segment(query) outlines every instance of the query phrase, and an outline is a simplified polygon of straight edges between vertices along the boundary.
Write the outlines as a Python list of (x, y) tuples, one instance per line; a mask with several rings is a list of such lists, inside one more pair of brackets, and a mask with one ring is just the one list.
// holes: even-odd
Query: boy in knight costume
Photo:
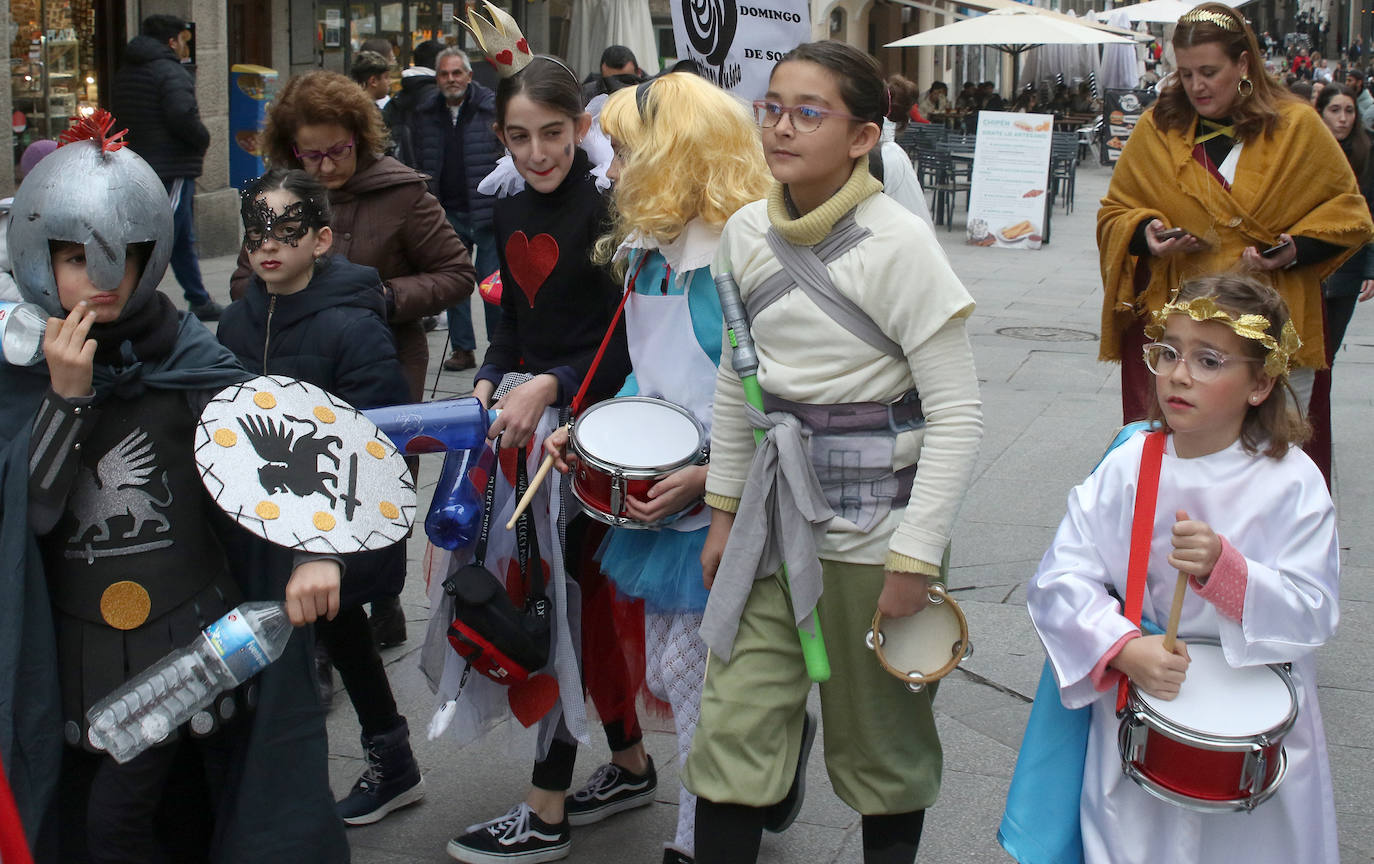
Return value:
[(114, 119), (101, 111), (63, 135), (63, 145), (28, 177), (15, 202), (8, 244), (23, 298), (49, 311), (44, 362), (28, 368), (0, 366), (0, 445), (4, 452), (3, 556), (6, 617), (0, 660), (11, 671), (0, 699), (0, 742), (26, 830), (40, 861), (155, 861), (168, 860), (343, 861), (348, 853), (328, 790), (322, 717), (310, 681), (309, 640), (295, 633), (282, 658), (260, 676), (222, 697), (167, 740), (123, 765), (90, 746), (84, 715), (93, 704), (246, 599), (294, 599), (293, 623), (306, 623), (337, 602), (339, 564), (302, 558), (288, 583), (232, 566), (246, 537), (228, 524), (201, 484), (193, 454), (194, 430), (203, 405), (220, 389), (249, 377), (203, 326), (156, 290), (170, 255), (172, 225), (170, 208), (158, 177), (110, 131)]

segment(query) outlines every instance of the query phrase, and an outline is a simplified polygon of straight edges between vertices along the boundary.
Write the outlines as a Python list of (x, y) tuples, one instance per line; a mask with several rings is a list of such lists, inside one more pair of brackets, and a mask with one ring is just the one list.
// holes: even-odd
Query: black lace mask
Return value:
[(259, 250), (269, 236), (278, 242), (295, 247), (314, 228), (326, 227), (318, 206), (308, 201), (297, 201), (285, 207), (282, 213), (274, 213), (263, 198), (244, 201), (241, 212), (244, 225), (244, 247), (250, 253)]

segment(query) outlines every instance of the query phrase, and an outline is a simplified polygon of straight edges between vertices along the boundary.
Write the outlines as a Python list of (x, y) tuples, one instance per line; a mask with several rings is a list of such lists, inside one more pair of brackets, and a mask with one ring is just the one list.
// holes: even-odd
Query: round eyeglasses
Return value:
[(1173, 346), (1163, 343), (1151, 343), (1144, 346), (1144, 359), (1147, 367), (1155, 376), (1167, 376), (1173, 373), (1179, 362), (1183, 362), (1190, 376), (1197, 382), (1208, 382), (1216, 378), (1228, 365), (1236, 363), (1255, 363), (1262, 362), (1257, 358), (1243, 357), (1227, 354), (1208, 348), (1195, 348), (1185, 354)]

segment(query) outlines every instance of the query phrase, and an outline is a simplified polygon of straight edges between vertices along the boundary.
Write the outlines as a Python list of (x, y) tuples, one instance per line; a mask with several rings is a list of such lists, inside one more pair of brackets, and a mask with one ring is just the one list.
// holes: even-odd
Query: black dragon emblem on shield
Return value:
[[(342, 448), (342, 439), (337, 436), (318, 437), (318, 425), (311, 420), (287, 415), (281, 421), (258, 415), (237, 418), (239, 425), (259, 456), (267, 462), (258, 468), (258, 478), (261, 486), (269, 494), (285, 491), (302, 498), (318, 493), (327, 497), (332, 510), (339, 497), (326, 486), (338, 489), (338, 471), (342, 461), (331, 448)], [(308, 425), (311, 430), (300, 436), (286, 421)], [(319, 463), (321, 456), (331, 463), (335, 471), (321, 470)]]

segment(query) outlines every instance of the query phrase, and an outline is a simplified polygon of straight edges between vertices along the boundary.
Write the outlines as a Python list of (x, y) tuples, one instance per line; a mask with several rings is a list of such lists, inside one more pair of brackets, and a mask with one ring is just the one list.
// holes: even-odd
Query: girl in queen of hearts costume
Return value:
[[(611, 95), (599, 117), (616, 153), (607, 175), (615, 181), (616, 228), (598, 243), (598, 258), (615, 258), (634, 292), (624, 311), (633, 373), (617, 396), (650, 396), (665, 399), (689, 410), (708, 432), (722, 342), (722, 311), (710, 269), (725, 221), (740, 207), (765, 195), (770, 183), (757, 141), (758, 131), (743, 103), (698, 76), (675, 72)], [(699, 558), (709, 523), (709, 510), (689, 505), (703, 496), (707, 470), (704, 464), (681, 469), (655, 484), (645, 501), (631, 497), (627, 508), (636, 517), (651, 523), (688, 507), (690, 513), (657, 530), (613, 529), (601, 551), (601, 567), (622, 593), (645, 601), (646, 678), (651, 693), (670, 704), (678, 733), (679, 759), (685, 761), (696, 726), (707, 651), (698, 631), (707, 599)], [(693, 860), (696, 797), (681, 787), (677, 832), (663, 854), (666, 864)], [(562, 431), (546, 441), (546, 450), (560, 456), (568, 434)], [(556, 465), (565, 473), (569, 466), (560, 458)]]
[[(1176, 571), (1190, 576), (1174, 653), (1164, 651), (1161, 636), (1142, 636), (1107, 590), (1124, 597), (1134, 497), (1145, 435), (1137, 435), (1108, 454), (1099, 468), (1069, 495), (1067, 515), (1027, 592), (1031, 617), (1048, 653), (1066, 708), (1093, 707), (1080, 811), (1086, 862), (1337, 862), (1339, 858), (1333, 794), (1317, 697), (1314, 652), (1334, 634), (1338, 618), (1338, 545), (1334, 509), (1320, 471), (1298, 446), (1308, 431), (1288, 397), (1287, 370), (1300, 341), (1277, 291), (1248, 277), (1226, 275), (1188, 281), (1147, 327), (1146, 362), (1156, 378), (1151, 414), (1167, 431), (1142, 615), (1156, 622), (1168, 620)], [(1172, 701), (1187, 679), (1190, 662), (1185, 637), (1218, 638), (1229, 667), (1289, 663), (1298, 703), (1296, 724), (1283, 740), (1288, 762), (1286, 778), (1258, 813), (1200, 813), (1153, 797), (1122, 773), (1114, 697), (1122, 674), (1147, 695)]]

